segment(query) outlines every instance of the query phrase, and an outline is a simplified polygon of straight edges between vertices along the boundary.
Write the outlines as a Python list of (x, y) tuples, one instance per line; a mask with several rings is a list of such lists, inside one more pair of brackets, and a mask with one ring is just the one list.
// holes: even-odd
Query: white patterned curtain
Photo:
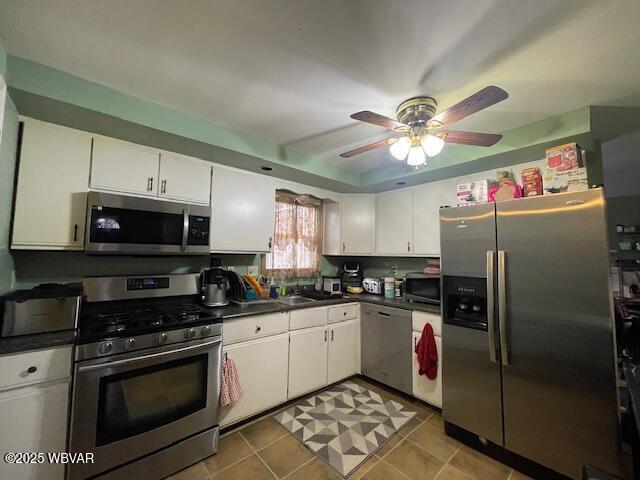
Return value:
[(275, 228), (272, 252), (265, 255), (264, 269), (263, 274), (268, 277), (290, 278), (295, 277), (312, 277), (319, 269), (321, 242), (321, 230), (320, 226), (321, 202), (306, 196), (302, 196), (304, 201), (300, 203), (301, 196), (286, 193), (278, 192), (276, 198)]

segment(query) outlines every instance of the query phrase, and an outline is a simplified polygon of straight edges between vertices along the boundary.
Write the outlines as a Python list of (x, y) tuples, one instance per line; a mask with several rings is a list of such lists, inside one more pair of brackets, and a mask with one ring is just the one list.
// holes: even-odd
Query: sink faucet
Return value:
[(297, 295), (301, 294), (301, 292), (300, 287), (298, 282), (296, 282), (295, 285), (294, 292), (293, 290), (292, 294)]

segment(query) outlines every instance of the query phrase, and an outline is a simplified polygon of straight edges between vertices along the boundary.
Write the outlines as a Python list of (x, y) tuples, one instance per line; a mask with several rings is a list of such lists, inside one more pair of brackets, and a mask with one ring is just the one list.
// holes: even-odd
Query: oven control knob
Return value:
[(130, 349), (134, 347), (135, 347), (136, 342), (135, 338), (131, 337), (133, 338), (129, 338), (124, 341), (124, 348), (126, 349)]
[(157, 335), (156, 339), (158, 344), (163, 344), (167, 342), (168, 338), (167, 334), (166, 333), (162, 333), (158, 335)]
[(210, 335), (211, 333), (211, 327), (209, 326), (204, 326), (202, 329), (202, 335), (205, 336)]
[(191, 328), (188, 328), (190, 329), (185, 330), (184, 335), (186, 339), (190, 339), (194, 337), (196, 333), (195, 329)]
[(101, 343), (98, 347), (98, 352), (101, 354), (107, 354), (111, 352), (113, 348), (113, 343), (109, 341)]

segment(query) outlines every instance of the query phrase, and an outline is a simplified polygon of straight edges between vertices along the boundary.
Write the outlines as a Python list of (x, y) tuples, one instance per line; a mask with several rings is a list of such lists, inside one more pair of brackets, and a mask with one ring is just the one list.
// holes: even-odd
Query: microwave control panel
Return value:
[(209, 217), (202, 216), (190, 215), (189, 218), (189, 228), (187, 240), (187, 245), (209, 245)]

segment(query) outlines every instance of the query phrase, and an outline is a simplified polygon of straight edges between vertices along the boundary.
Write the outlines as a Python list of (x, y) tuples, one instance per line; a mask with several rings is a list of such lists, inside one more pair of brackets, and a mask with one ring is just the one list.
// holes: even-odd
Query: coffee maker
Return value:
[(352, 262), (345, 262), (342, 266), (340, 274), (341, 283), (343, 288), (350, 286), (355, 287), (362, 287), (363, 275), (363, 271), (360, 264)]
[(204, 305), (208, 307), (218, 307), (227, 305), (229, 301), (227, 297), (228, 283), (228, 272), (222, 268), (222, 260), (218, 257), (212, 257), (210, 263), (210, 268), (205, 268), (200, 275), (200, 281), (201, 297)]

